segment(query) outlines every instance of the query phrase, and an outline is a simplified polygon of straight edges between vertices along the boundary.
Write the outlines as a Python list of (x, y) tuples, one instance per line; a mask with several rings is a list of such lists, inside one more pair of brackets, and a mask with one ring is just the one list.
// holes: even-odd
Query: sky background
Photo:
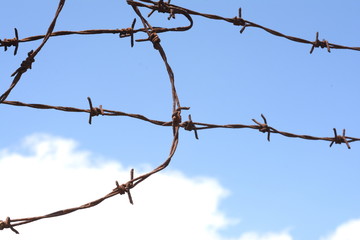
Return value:
[[(323, 240), (360, 239), (359, 143), (353, 143), (350, 150), (343, 144), (329, 148), (329, 142), (294, 139), (272, 134), (270, 143), (266, 139), (266, 135), (251, 129), (216, 129), (199, 131), (199, 141), (193, 134), (182, 129), (176, 154), (167, 170), (148, 179), (133, 190), (134, 206), (129, 205), (126, 196), (115, 197), (94, 208), (17, 227), (21, 235), (16, 235), (8, 229), (0, 233), (2, 239), (61, 239), (65, 237), (95, 239), (177, 239), (244, 240), (295, 240), (310, 239)], [(190, 113), (193, 121), (218, 124), (253, 124), (252, 118), (262, 121), (260, 114), (266, 115), (269, 125), (279, 130), (322, 137), (332, 137), (334, 126), (340, 133), (344, 127), (348, 136), (360, 137), (358, 102), (360, 52), (353, 51), (316, 49), (310, 56), (311, 46), (273, 36), (259, 29), (249, 28), (239, 35), (240, 27), (224, 22), (194, 17), (194, 26), (190, 31), (160, 34), (161, 42), (175, 75), (175, 81), (180, 103), (192, 109), (182, 112), (184, 121)], [(88, 114), (32, 109), (1, 104), (0, 175), (4, 182), (1, 189), (0, 219), (38, 216), (69, 207), (75, 207), (104, 196), (114, 188), (115, 179), (122, 183), (128, 180), (129, 168), (135, 168), (135, 174), (141, 174), (161, 164), (168, 156), (172, 138), (172, 130), (135, 119), (123, 117), (96, 116), (88, 125)], [(94, 106), (102, 105), (106, 109), (142, 114), (152, 119), (170, 121), (172, 112), (171, 90), (165, 66), (158, 52), (154, 50), (150, 42), (138, 43), (131, 49), (129, 38), (120, 39), (117, 34), (51, 37), (36, 58), (31, 70), (26, 72), (7, 100), (83, 108), (88, 109), (87, 96), (91, 97)], [(359, 19), (360, 2), (344, 0), (341, 5), (326, 1), (188, 1), (175, 0), (171, 3), (201, 12), (234, 18), (242, 6), (242, 18), (293, 36), (314, 41), (317, 30), (328, 42), (350, 46), (360, 46)], [(91, 1), (67, 1), (58, 19), (55, 31), (128, 28), (136, 15), (126, 1)], [(0, 1), (0, 39), (13, 38), (15, 26), (21, 38), (46, 33), (58, 5), (58, 1), (15, 1), (10, 4)], [(10, 76), (27, 56), (27, 52), (38, 47), (41, 41), (20, 44), (17, 56), (13, 56), (13, 48), (0, 52), (0, 91), (5, 92), (13, 81)], [(168, 22), (167, 15), (154, 13), (149, 22), (154, 26), (184, 26), (188, 22), (180, 16)], [(145, 34), (139, 32), (134, 38), (146, 38)], [(140, 9), (145, 16), (150, 10)]]

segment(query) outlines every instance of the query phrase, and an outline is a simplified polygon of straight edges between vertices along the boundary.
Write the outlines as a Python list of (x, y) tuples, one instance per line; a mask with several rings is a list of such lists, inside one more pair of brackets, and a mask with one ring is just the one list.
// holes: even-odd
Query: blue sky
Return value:
[[(191, 113), (193, 121), (218, 124), (242, 123), (253, 124), (252, 119), (262, 120), (259, 114), (265, 114), (270, 125), (280, 130), (323, 137), (332, 137), (334, 126), (340, 133), (344, 127), (348, 136), (360, 137), (357, 103), (360, 52), (355, 51), (315, 49), (312, 55), (308, 54), (312, 46), (293, 42), (273, 36), (259, 29), (249, 28), (239, 35), (240, 28), (226, 22), (194, 17), (194, 26), (190, 31), (166, 33), (160, 35), (162, 45), (175, 74), (176, 87), (182, 105), (192, 108), (183, 112), (183, 120)], [(191, 182), (195, 187), (203, 179), (215, 189), (197, 197), (202, 200), (189, 205), (195, 209), (211, 198), (215, 205), (203, 208), (223, 221), (223, 225), (213, 223), (215, 238), (200, 234), (198, 239), (318, 239), (335, 240), (335, 230), (343, 229), (360, 219), (358, 181), (360, 145), (355, 142), (349, 151), (344, 144), (329, 148), (329, 143), (288, 138), (273, 134), (269, 143), (265, 135), (255, 130), (212, 129), (199, 131), (199, 140), (195, 139), (193, 133), (181, 130), (179, 146), (171, 164), (164, 173)], [(142, 114), (152, 119), (170, 121), (172, 104), (170, 86), (166, 69), (158, 53), (149, 42), (137, 43), (131, 48), (129, 38), (121, 39), (115, 34), (83, 36), (67, 36), (50, 38), (36, 58), (32, 69), (26, 72), (7, 100), (84, 108), (88, 108), (87, 97), (91, 97), (94, 105), (125, 112)], [(68, 157), (80, 152), (88, 153), (81, 164), (83, 171), (76, 168), (80, 176), (97, 165), (101, 169), (111, 163), (121, 173), (131, 166), (141, 171), (157, 166), (167, 158), (172, 138), (171, 129), (124, 117), (94, 117), (92, 126), (88, 124), (88, 115), (83, 113), (70, 113), (2, 105), (0, 106), (2, 138), (0, 142), (0, 154), (1, 175), (16, 175), (8, 160), (14, 155), (19, 156), (17, 168), (26, 170), (21, 161), (43, 162), (36, 158), (61, 162), (54, 152), (70, 142), (78, 144), (72, 149), (68, 147)], [(314, 41), (317, 30), (328, 42), (351, 46), (360, 46), (360, 36), (358, 30), (360, 3), (356, 1), (342, 1), (341, 5), (322, 1), (300, 1), (296, 3), (287, 1), (227, 1), (221, 4), (217, 1), (197, 1), (187, 2), (178, 0), (171, 3), (201, 12), (234, 17), (242, 6), (242, 18), (290, 35)], [(58, 19), (55, 30), (113, 29), (129, 27), (136, 13), (124, 1), (67, 1)], [(53, 17), (58, 3), (54, 1), (16, 1), (0, 8), (0, 39), (12, 38), (14, 26), (18, 29), (20, 38), (45, 33)], [(0, 89), (3, 93), (12, 82), (11, 74), (26, 57), (27, 52), (39, 45), (40, 41), (21, 44), (17, 55), (13, 56), (11, 47), (7, 52), (0, 52)], [(42, 212), (32, 212), (34, 216), (68, 207), (73, 207), (102, 196), (113, 188), (101, 185), (98, 192), (87, 191), (82, 201), (72, 194), (73, 202), (52, 201)], [(155, 26), (181, 26), (188, 23), (178, 15), (175, 20), (167, 21), (167, 15), (155, 14), (148, 20)], [(54, 171), (45, 164), (38, 174), (30, 175), (37, 189), (45, 189), (41, 184), (41, 172)], [(50, 219), (17, 228), (25, 238), (32, 226), (39, 227)], [(136, 208), (139, 197), (148, 198), (140, 184), (134, 207), (126, 204), (126, 208)], [(17, 200), (16, 205), (5, 209), (7, 215), (0, 214), (0, 220), (13, 213), (7, 211), (24, 203)], [(174, 208), (185, 208), (180, 197), (178, 201), (171, 199)], [(39, 143), (44, 143), (45, 155), (34, 150)], [(4, 196), (17, 196), (10, 187)], [(98, 218), (89, 209), (83, 216)], [(163, 183), (162, 191), (170, 191), (171, 185)], [(97, 228), (104, 232), (107, 226), (98, 223)], [(14, 185), (24, 181), (19, 173)], [(135, 34), (135, 39), (146, 38), (145, 34)], [(74, 167), (64, 164), (64, 173)], [(50, 151), (45, 143), (52, 143), (55, 147)], [(29, 217), (19, 212), (17, 217)], [(32, 139), (23, 145), (24, 139)], [(40, 203), (34, 198), (34, 206)], [(146, 15), (149, 10), (141, 9)]]

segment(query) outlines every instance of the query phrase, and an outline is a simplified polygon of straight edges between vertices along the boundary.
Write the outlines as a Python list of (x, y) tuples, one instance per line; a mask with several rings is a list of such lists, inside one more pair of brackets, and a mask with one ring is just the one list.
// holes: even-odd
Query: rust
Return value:
[(95, 108), (93, 107), (92, 102), (90, 97), (87, 98), (89, 103), (90, 108), (89, 113), (89, 124), (92, 124), (92, 117), (95, 116), (104, 115), (104, 111), (101, 104), (98, 109), (96, 106)]
[(342, 135), (338, 135), (336, 129), (337, 128), (333, 128), (334, 133), (334, 137), (330, 144), (330, 146), (331, 148), (334, 143), (337, 144), (345, 143), (347, 145), (348, 149), (351, 149), (349, 142), (345, 134), (346, 131), (347, 130), (343, 129), (343, 133)]
[(19, 43), (18, 31), (17, 28), (14, 28), (15, 34), (15, 38), (10, 39), (6, 39), (6, 38), (2, 40), (0, 38), (0, 47), (4, 47), (4, 51), (7, 51), (8, 47), (14, 46), (15, 47), (14, 52), (14, 57), (17, 54)]
[(5, 221), (0, 220), (0, 230), (2, 230), (6, 228), (10, 228), (11, 230), (17, 234), (19, 234), (19, 233), (11, 224), (11, 222), (10, 217), (7, 217)]

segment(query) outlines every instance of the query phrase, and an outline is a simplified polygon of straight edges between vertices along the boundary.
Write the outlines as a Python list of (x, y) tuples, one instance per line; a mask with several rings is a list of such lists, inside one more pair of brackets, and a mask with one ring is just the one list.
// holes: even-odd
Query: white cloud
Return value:
[(293, 239), (285, 230), (284, 232), (276, 233), (270, 233), (260, 234), (255, 232), (251, 232), (245, 233), (238, 239), (241, 240), (291, 240)]
[(357, 220), (351, 220), (345, 223), (344, 223), (338, 227), (336, 229), (333, 233), (326, 237), (322, 238), (322, 240), (359, 240), (360, 238), (360, 219), (355, 219)]
[[(42, 220), (16, 227), (21, 235), (17, 235), (8, 229), (0, 232), (0, 239), (35, 239), (39, 240), (46, 239), (121, 239), (138, 240), (142, 239), (173, 240), (193, 239), (200, 240), (226, 240), (219, 235), (219, 231), (229, 225), (234, 224), (234, 220), (227, 217), (219, 210), (219, 203), (229, 193), (213, 178), (190, 178), (179, 172), (167, 170), (153, 176), (137, 186), (132, 192), (135, 205), (130, 205), (126, 196), (116, 196), (95, 207), (55, 218)], [(0, 172), (1, 180), (0, 219), (4, 220), (8, 216), (14, 219), (44, 215), (61, 209), (78, 206), (101, 197), (110, 192), (115, 186), (115, 179), (122, 183), (128, 181), (130, 168), (126, 168), (116, 161), (96, 159), (89, 151), (78, 150), (75, 141), (44, 135), (34, 135), (27, 138), (22, 145), (14, 150), (0, 150)], [(286, 232), (268, 233), (260, 235), (256, 233), (245, 233), (237, 240), (292, 240), (291, 236)]]

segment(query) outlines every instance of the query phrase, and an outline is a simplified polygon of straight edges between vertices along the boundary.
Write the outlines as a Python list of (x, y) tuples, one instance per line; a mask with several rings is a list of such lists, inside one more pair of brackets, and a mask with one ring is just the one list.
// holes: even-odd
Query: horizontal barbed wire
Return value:
[[(153, 29), (156, 33), (160, 33), (172, 31), (187, 31), (192, 27), (193, 23), (192, 19), (190, 15), (194, 15), (203, 17), (214, 20), (220, 20), (228, 22), (238, 26), (242, 26), (241, 33), (248, 27), (259, 28), (275, 36), (282, 37), (294, 42), (308, 44), (312, 45), (310, 52), (311, 54), (314, 49), (319, 47), (326, 48), (330, 53), (330, 49), (345, 49), (357, 51), (360, 51), (360, 47), (352, 47), (328, 42), (327, 40), (320, 41), (318, 31), (316, 34), (315, 41), (312, 41), (284, 34), (275, 30), (263, 26), (254, 22), (242, 18), (241, 8), (240, 7), (238, 16), (232, 18), (224, 17), (212, 14), (208, 14), (202, 13), (161, 1), (140, 0), (141, 2), (128, 0), (127, 3), (133, 6), (144, 7), (152, 10), (149, 16), (155, 11), (169, 13), (170, 15), (168, 19), (175, 18), (175, 14), (181, 14), (188, 18), (190, 25), (185, 27), (169, 28), (154, 27)], [(140, 32), (147, 32), (146, 28), (135, 29), (131, 28), (115, 29), (98, 29), (78, 31), (60, 31), (52, 33), (50, 36), (60, 36), (76, 34), (82, 35), (97, 34), (120, 34), (124, 36), (129, 36), (129, 34)], [(18, 31), (15, 27), (15, 38), (0, 40), (0, 47), (4, 47), (5, 51), (6, 51), (8, 47), (15, 46), (14, 55), (16, 55), (18, 46), (19, 43), (33, 41), (41, 39), (45, 37), (45, 35), (38, 35), (29, 37), (22, 39), (18, 39)], [(154, 5), (147, 5), (140, 2), (150, 3)]]
[[(134, 26), (129, 28), (115, 29), (95, 29), (76, 31), (58, 31), (51, 33), (50, 37), (62, 36), (71, 35), (87, 35), (108, 34), (119, 34), (120, 38), (132, 36), (132, 34), (140, 32), (147, 32), (147, 29), (145, 28), (134, 29)], [(27, 37), (22, 39), (18, 39), (18, 29), (16, 28), (14, 29), (16, 37), (12, 39), (8, 39), (0, 40), (0, 47), (3, 47), (6, 52), (8, 47), (15, 46), (14, 55), (16, 55), (18, 48), (18, 44), (28, 42), (39, 40), (45, 38), (45, 35), (38, 35)], [(153, 27), (153, 31), (157, 33), (171, 32), (182, 31), (186, 31), (191, 28), (193, 24), (191, 19), (189, 26), (171, 28)], [(134, 21), (133, 24), (134, 25), (136, 21)]]
[[(251, 125), (239, 124), (231, 124), (221, 125), (196, 122), (192, 121), (191, 115), (188, 115), (188, 121), (182, 121), (181, 110), (188, 110), (188, 107), (182, 107), (176, 90), (173, 70), (168, 62), (165, 52), (160, 43), (159, 33), (174, 31), (186, 31), (192, 28), (193, 24), (192, 15), (199, 16), (215, 20), (222, 20), (233, 24), (237, 26), (242, 26), (241, 33), (248, 27), (260, 28), (269, 33), (276, 36), (285, 38), (291, 41), (308, 44), (312, 45), (310, 52), (311, 54), (316, 47), (326, 48), (330, 53), (330, 49), (346, 49), (359, 51), (360, 47), (351, 47), (330, 43), (326, 40), (320, 41), (316, 32), (316, 41), (311, 41), (286, 35), (242, 18), (241, 13), (241, 9), (239, 9), (239, 15), (233, 18), (228, 18), (210, 14), (201, 13), (175, 5), (162, 1), (155, 2), (150, 0), (140, 0), (140, 2), (129, 0), (126, 1), (133, 9), (142, 22), (143, 27), (138, 29), (134, 29), (136, 20), (133, 21), (130, 28), (116, 29), (97, 29), (78, 31), (61, 31), (53, 32), (58, 17), (65, 3), (65, 0), (60, 0), (56, 13), (45, 35), (38, 35), (25, 38), (19, 40), (18, 31), (15, 27), (15, 38), (0, 40), (0, 47), (4, 47), (5, 52), (11, 46), (15, 47), (13, 55), (17, 54), (19, 43), (29, 42), (44, 39), (35, 51), (30, 51), (27, 58), (22, 62), (20, 67), (12, 74), (13, 81), (8, 90), (3, 93), (0, 97), (0, 104), (33, 108), (40, 109), (50, 109), (68, 112), (83, 112), (89, 114), (89, 124), (92, 124), (92, 117), (100, 115), (109, 116), (124, 116), (134, 118), (160, 126), (171, 126), (173, 131), (173, 137), (168, 157), (163, 163), (151, 171), (135, 178), (133, 168), (130, 173), (130, 180), (120, 185), (117, 181), (115, 181), (116, 187), (108, 194), (96, 200), (89, 202), (78, 207), (70, 208), (58, 211), (45, 215), (36, 217), (12, 219), (8, 216), (5, 221), (0, 220), (0, 230), (9, 228), (16, 233), (20, 233), (14, 227), (36, 221), (42, 219), (56, 217), (68, 214), (78, 210), (85, 209), (96, 206), (105, 200), (118, 194), (122, 195), (127, 194), (131, 205), (133, 201), (130, 190), (143, 181), (152, 175), (166, 168), (169, 164), (176, 151), (179, 140), (179, 129), (182, 128), (189, 131), (194, 131), (196, 137), (198, 140), (198, 131), (216, 128), (239, 129), (245, 128), (257, 130), (263, 133), (267, 133), (267, 140), (270, 141), (270, 135), (273, 133), (292, 138), (299, 138), (307, 140), (318, 140), (330, 142), (330, 148), (334, 143), (337, 144), (345, 143), (350, 150), (350, 142), (360, 141), (360, 138), (346, 136), (345, 128), (340, 136), (337, 133), (337, 129), (333, 129), (334, 137), (317, 137), (309, 135), (300, 135), (288, 132), (278, 130), (268, 125), (267, 120), (261, 113), (263, 124), (254, 119), (251, 120), (256, 124)], [(35, 57), (40, 51), (50, 37), (70, 35), (77, 34), (81, 35), (100, 34), (119, 34), (119, 37), (131, 37), (131, 46), (134, 46), (134, 33), (143, 32), (147, 34), (149, 38), (136, 40), (137, 42), (148, 41), (152, 42), (154, 49), (158, 51), (166, 68), (170, 82), (173, 103), (172, 110), (171, 121), (163, 121), (153, 120), (143, 115), (105, 109), (101, 105), (98, 107), (94, 107), (90, 98), (88, 100), (90, 108), (86, 109), (40, 104), (33, 104), (6, 100), (12, 90), (26, 71), (31, 68), (32, 63), (35, 61)], [(139, 9), (140, 6), (151, 10), (148, 16), (149, 17), (156, 11), (169, 14), (168, 19), (175, 18), (176, 14), (180, 14), (189, 20), (189, 26), (184, 26), (172, 28), (153, 27), (143, 16)]]
[[(261, 123), (254, 119), (251, 120), (256, 123), (255, 125), (237, 124), (227, 124), (223, 125), (198, 122), (194, 122), (190, 119), (182, 122), (178, 125), (182, 128), (189, 131), (194, 131), (218, 128), (236, 129), (240, 129), (245, 128), (257, 130), (264, 133), (268, 133), (268, 141), (270, 141), (270, 133), (279, 134), (286, 137), (294, 138), (298, 138), (306, 140), (316, 140), (329, 141), (333, 143), (345, 143), (350, 150), (349, 142), (355, 142), (360, 141), (360, 138), (345, 136), (345, 133), (341, 136), (334, 132), (334, 137), (319, 137), (308, 135), (296, 134), (288, 132), (278, 130), (268, 125), (265, 116), (261, 114), (264, 123)], [(127, 113), (119, 111), (104, 109), (101, 104), (99, 107), (93, 107), (90, 98), (88, 98), (90, 109), (81, 109), (72, 107), (54, 106), (42, 104), (31, 104), (15, 101), (4, 101), (3, 104), (27, 107), (39, 109), (51, 109), (60, 111), (71, 112), (81, 112), (89, 114), (89, 122), (91, 125), (91, 119), (93, 116), (97, 116), (101, 115), (106, 116), (122, 116), (139, 119), (159, 126), (172, 126), (172, 121), (164, 121), (154, 120), (142, 115), (138, 114)]]
[[(351, 50), (360, 51), (360, 47), (352, 47), (331, 43), (326, 40), (318, 40), (319, 34), (317, 31), (315, 41), (308, 40), (297, 37), (289, 36), (272, 29), (263, 26), (247, 20), (243, 19), (241, 9), (240, 7), (238, 16), (231, 18), (229, 18), (211, 14), (207, 14), (198, 12), (185, 8), (179, 6), (173, 5), (168, 2), (160, 1), (157, 2), (149, 0), (140, 0), (141, 2), (134, 1), (128, 0), (128, 5), (144, 7), (152, 10), (151, 15), (153, 11), (157, 11), (163, 13), (165, 12), (170, 14), (172, 17), (178, 11), (186, 12), (190, 15), (194, 15), (203, 17), (214, 20), (222, 20), (233, 24), (239, 26), (243, 26), (239, 33), (243, 33), (246, 27), (252, 27), (261, 29), (275, 36), (282, 37), (294, 42), (303, 43), (312, 45), (310, 52), (311, 54), (315, 48), (319, 48), (317, 47), (326, 48), (330, 53), (330, 49), (346, 49)], [(153, 5), (147, 5), (140, 2), (150, 3)]]

